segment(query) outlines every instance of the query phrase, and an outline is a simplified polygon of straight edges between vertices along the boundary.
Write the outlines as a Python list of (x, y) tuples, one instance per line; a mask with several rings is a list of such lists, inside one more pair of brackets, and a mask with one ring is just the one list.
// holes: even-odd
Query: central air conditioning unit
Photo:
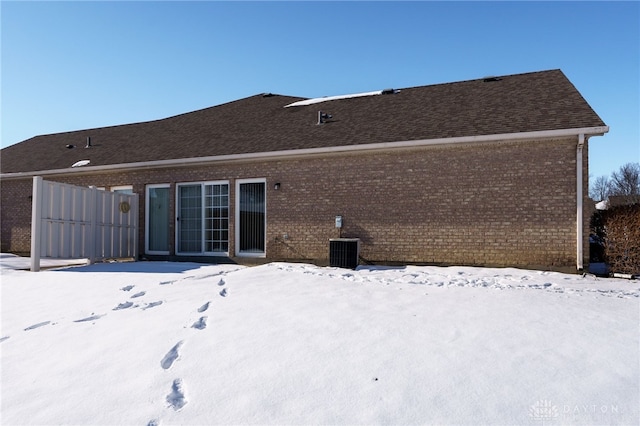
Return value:
[(360, 239), (356, 238), (338, 238), (338, 239), (329, 239), (329, 259), (331, 267), (335, 267), (355, 269), (358, 265), (359, 257)]

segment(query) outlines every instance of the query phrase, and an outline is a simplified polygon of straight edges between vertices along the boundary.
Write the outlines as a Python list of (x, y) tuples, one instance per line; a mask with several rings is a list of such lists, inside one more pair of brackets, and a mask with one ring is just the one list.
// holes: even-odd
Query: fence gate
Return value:
[(137, 257), (138, 225), (138, 200), (137, 195), (109, 192), (88, 187), (82, 187), (48, 181), (36, 176), (33, 180), (31, 236), (31, 271), (40, 271), (40, 261), (41, 257), (70, 259), (87, 258), (91, 264), (96, 261), (111, 258), (133, 258)]

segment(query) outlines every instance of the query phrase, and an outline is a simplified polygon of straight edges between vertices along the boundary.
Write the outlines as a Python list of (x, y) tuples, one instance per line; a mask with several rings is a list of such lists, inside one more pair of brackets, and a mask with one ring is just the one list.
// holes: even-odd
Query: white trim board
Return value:
[(536, 131), (532, 132), (525, 132), (444, 138), (377, 143), (288, 150), (212, 156), (138, 162), (105, 165), (99, 166), (87, 166), (80, 168), (72, 168), (27, 172), (4, 173), (0, 175), (2, 179), (27, 177), (78, 173), (83, 174), (121, 170), (189, 166), (222, 162), (275, 159), (299, 156), (310, 156), (329, 153), (333, 154), (351, 152), (386, 150), (400, 148), (410, 148), (437, 145), (444, 145), (495, 142), (512, 141), (531, 139), (541, 139), (573, 136), (577, 137), (581, 134), (588, 136), (602, 135), (610, 130), (608, 126)]

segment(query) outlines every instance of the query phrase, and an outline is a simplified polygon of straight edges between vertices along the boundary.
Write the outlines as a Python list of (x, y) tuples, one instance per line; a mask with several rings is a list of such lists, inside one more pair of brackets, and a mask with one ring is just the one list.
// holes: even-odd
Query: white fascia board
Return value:
[(468, 136), (460, 137), (378, 143), (288, 150), (214, 156), (127, 163), (98, 166), (84, 166), (80, 168), (70, 168), (29, 172), (21, 172), (0, 174), (2, 179), (52, 175), (87, 174), (119, 170), (159, 168), (189, 166), (214, 163), (268, 159), (277, 159), (281, 158), (364, 151), (374, 151), (401, 148), (414, 148), (435, 145), (442, 145), (476, 143), (564, 137), (581, 135), (590, 136), (602, 135), (610, 130), (608, 126), (586, 128), (564, 129), (489, 135)]

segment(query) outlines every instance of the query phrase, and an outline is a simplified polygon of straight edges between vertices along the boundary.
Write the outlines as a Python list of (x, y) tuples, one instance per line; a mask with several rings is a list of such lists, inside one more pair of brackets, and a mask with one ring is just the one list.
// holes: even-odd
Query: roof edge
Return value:
[(146, 168), (160, 168), (176, 166), (189, 166), (217, 162), (241, 161), (261, 159), (274, 159), (298, 156), (308, 156), (320, 154), (386, 150), (397, 148), (409, 148), (436, 145), (445, 145), (469, 143), (494, 142), (514, 140), (576, 136), (581, 134), (587, 136), (601, 136), (609, 131), (609, 126), (548, 130), (525, 132), (457, 137), (377, 143), (314, 148), (263, 152), (187, 158), (116, 164), (25, 172), (0, 173), (0, 179), (21, 178), (37, 176), (68, 174), (85, 174), (93, 172), (100, 172)]

